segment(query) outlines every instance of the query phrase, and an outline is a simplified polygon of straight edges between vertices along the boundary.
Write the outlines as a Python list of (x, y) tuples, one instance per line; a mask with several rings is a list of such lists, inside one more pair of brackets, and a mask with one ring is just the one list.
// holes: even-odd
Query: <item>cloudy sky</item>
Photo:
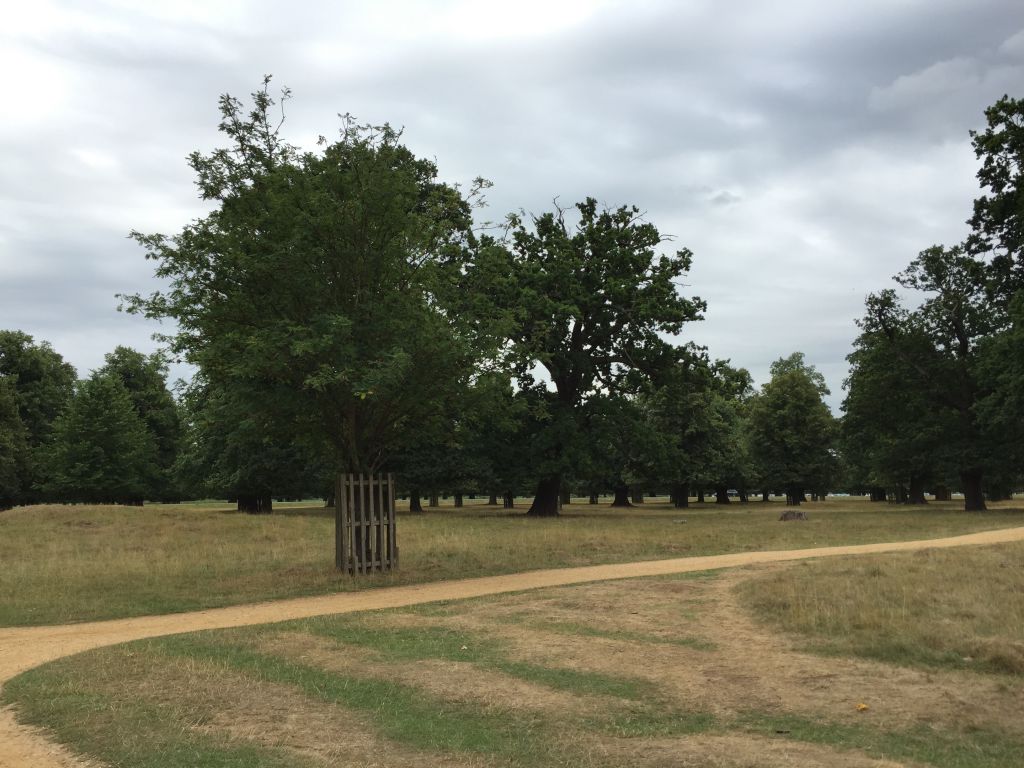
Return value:
[(891, 0), (758, 2), (549, 0), (418, 2), (257, 2), (201, 0), (174, 3), (35, 0), (6, 6), (0, 38), (5, 104), (0, 136), (0, 328), (19, 328), (52, 345), (86, 376), (117, 343), (152, 350), (155, 324), (117, 312), (115, 293), (152, 290), (152, 265), (126, 236), (131, 229), (171, 233), (202, 212), (184, 157), (218, 145), (216, 102), (222, 92), (245, 97), (268, 72), (293, 91), (284, 132), (291, 141), (310, 148), (318, 135), (334, 135), (338, 112), (405, 127), (405, 141), (416, 153), (436, 158), (445, 180), (465, 182), (479, 175), (492, 180), (489, 218), (520, 208), (537, 213), (590, 195), (610, 205), (636, 204), (661, 231), (695, 252), (690, 291), (708, 300), (707, 319), (685, 334), (764, 380), (770, 361), (798, 349), (826, 375), (836, 406), (864, 296), (880, 288), (925, 246), (961, 240), (977, 186), (968, 130), (983, 126), (983, 109), (1003, 94), (1024, 95), (1024, 4), (1017, 0)]

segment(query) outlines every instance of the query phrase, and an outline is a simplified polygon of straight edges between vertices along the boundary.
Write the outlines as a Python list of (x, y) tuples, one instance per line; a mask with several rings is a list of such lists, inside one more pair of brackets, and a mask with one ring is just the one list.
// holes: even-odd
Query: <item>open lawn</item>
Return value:
[[(1017, 644), (1016, 626), (1000, 627), (987, 612), (965, 613), (961, 608), (977, 599), (981, 574), (1010, 563), (989, 586), (991, 605), (1019, 601), (1024, 589), (1024, 543), (815, 563), (782, 564), (652, 579), (605, 582), (386, 611), (158, 638), (87, 652), (33, 669), (6, 684), (2, 695), (23, 720), (40, 726), (79, 753), (112, 764), (151, 768), (253, 766), (578, 766), (593, 768), (640, 766), (891, 768), (907, 763), (940, 768), (1018, 768), (1024, 749), (1024, 675), (992, 665), (909, 666), (846, 656), (847, 645), (834, 646), (829, 657), (795, 648), (792, 636), (750, 614), (749, 600), (783, 585), (833, 579), (822, 567), (834, 568), (839, 582), (870, 577), (890, 583), (894, 594), (928, 577), (933, 597), (917, 611), (919, 620), (937, 625), (956, 614), (959, 636), (987, 643)], [(873, 610), (870, 601), (850, 601), (844, 621), (817, 625), (819, 639), (836, 641), (863, 622), (875, 633), (900, 635), (909, 644), (923, 644), (925, 635), (909, 636), (898, 612)]]
[(861, 499), (834, 499), (804, 505), (809, 521), (778, 523), (782, 503), (704, 504), (677, 511), (663, 500), (624, 510), (584, 504), (570, 505), (558, 519), (527, 519), (522, 508), (509, 511), (470, 502), (462, 510), (445, 507), (420, 515), (400, 514), (398, 528), (401, 568), (397, 573), (353, 580), (333, 570), (333, 511), (314, 506), (280, 505), (273, 516), (252, 516), (236, 513), (226, 504), (149, 505), (145, 507), (39, 506), (0, 512), (0, 626), (46, 624), (181, 611), (310, 594), (556, 567), (709, 554), (930, 538), (1023, 524), (1024, 514), (1019, 501), (996, 504), (991, 512), (963, 514), (958, 501), (912, 508), (870, 503)]

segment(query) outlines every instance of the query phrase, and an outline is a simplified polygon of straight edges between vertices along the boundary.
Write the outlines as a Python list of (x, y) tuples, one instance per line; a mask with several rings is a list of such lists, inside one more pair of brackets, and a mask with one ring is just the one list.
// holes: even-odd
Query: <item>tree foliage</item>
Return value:
[(508, 218), (508, 235), (503, 241), (484, 240), (464, 280), (471, 310), (501, 340), (505, 358), (525, 395), (538, 429), (531, 436), (534, 475), (540, 480), (532, 512), (541, 515), (557, 514), (557, 496), (564, 475), (571, 474), (575, 457), (580, 455), (585, 435), (582, 428), (586, 402), (599, 395), (629, 391), (671, 358), (671, 347), (660, 335), (681, 332), (684, 323), (700, 318), (704, 305), (699, 299), (682, 297), (675, 282), (688, 271), (693, 256), (685, 248), (670, 255), (656, 254), (664, 239), (653, 224), (643, 220), (637, 208), (601, 209), (593, 198), (574, 206), (575, 223), (562, 208), (526, 220), (518, 214)]
[(803, 353), (795, 353), (789, 357), (778, 360), (771, 367), (771, 379), (752, 400), (750, 406), (750, 427), (754, 452), (764, 478), (783, 487), (792, 502), (801, 503), (807, 489), (827, 489), (834, 471), (835, 459), (832, 451), (835, 421), (822, 397), (829, 392), (823, 388), (823, 380), (814, 368), (803, 363)]
[(992, 257), (988, 285), (1001, 305), (1005, 307), (1013, 293), (1024, 287), (1024, 169), (1024, 100), (1005, 96), (984, 111), (988, 127), (982, 132), (971, 132), (974, 150), (982, 165), (977, 174), (983, 193), (974, 202), (973, 216), (969, 220), (973, 230), (967, 246), (976, 254), (990, 253)]
[(105, 356), (105, 364), (99, 370), (100, 374), (113, 376), (119, 379), (131, 398), (134, 410), (146, 425), (155, 442), (157, 461), (152, 492), (156, 498), (172, 499), (176, 496), (172, 472), (180, 448), (181, 432), (179, 408), (167, 386), (167, 366), (159, 354), (146, 355), (125, 346), (119, 346)]
[(155, 440), (142, 419), (136, 412), (130, 394), (118, 378), (109, 374), (95, 373), (91, 378), (80, 383), (70, 404), (54, 423), (52, 441), (46, 448), (47, 479), (45, 490), (53, 498), (64, 501), (103, 503), (140, 503), (152, 491), (153, 473), (157, 465)]
[(20, 501), (25, 486), (29, 480), (29, 465), (27, 432), (21, 420), (13, 377), (0, 375), (0, 510), (7, 509)]
[(392, 127), (359, 126), (346, 119), (339, 139), (307, 153), (283, 142), (272, 114), (273, 104), (266, 80), (248, 113), (238, 99), (222, 97), (220, 128), (231, 144), (206, 156), (196, 152), (189, 159), (204, 199), (214, 202), (215, 209), (174, 236), (134, 234), (171, 287), (149, 297), (128, 297), (129, 310), (175, 320), (179, 330), (169, 341), (173, 350), (198, 366), (213, 385), (231, 390), (237, 382), (258, 382), (258, 395), (247, 406), (254, 411), (281, 405), (297, 415), (295, 429), (311, 432), (331, 449), (335, 467), (351, 471), (374, 471), (383, 465), (401, 433), (429, 415), (452, 380), (465, 370), (469, 353), (436, 299), (449, 271), (457, 268), (471, 237), (470, 206), (457, 188), (438, 182), (435, 163), (413, 156)]

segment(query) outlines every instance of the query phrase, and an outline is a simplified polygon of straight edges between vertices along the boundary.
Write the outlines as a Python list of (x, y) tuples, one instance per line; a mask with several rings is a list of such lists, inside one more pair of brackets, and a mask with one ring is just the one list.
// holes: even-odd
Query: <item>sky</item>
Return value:
[(758, 2), (553, 0), (400, 2), (191, 0), (175, 2), (3, 0), (0, 55), (6, 101), (0, 137), (0, 329), (19, 329), (48, 342), (86, 377), (118, 343), (149, 352), (157, 348), (151, 334), (173, 329), (117, 311), (117, 293), (148, 293), (160, 287), (129, 231), (173, 233), (204, 211), (185, 157), (219, 146), (217, 100), (223, 92), (246, 98), (268, 74), (292, 92), (282, 133), (292, 143), (311, 149), (319, 135), (336, 136), (342, 112), (366, 122), (401, 126), (409, 149), (436, 160), (443, 180), (466, 184), (479, 175), (493, 182), (484, 216), (495, 221), (518, 209), (538, 214), (592, 196), (608, 206), (637, 205), (666, 237), (665, 251), (688, 247), (695, 255), (684, 291), (707, 300), (706, 320), (688, 325), (679, 339), (706, 345), (711, 355), (747, 368), (763, 384), (771, 361), (799, 350), (825, 375), (836, 409), (865, 295), (883, 289), (924, 247), (961, 241), (978, 187), (969, 130), (984, 128), (984, 109), (1004, 94), (1024, 96), (1024, 5), (1018, 0), (891, 0)]

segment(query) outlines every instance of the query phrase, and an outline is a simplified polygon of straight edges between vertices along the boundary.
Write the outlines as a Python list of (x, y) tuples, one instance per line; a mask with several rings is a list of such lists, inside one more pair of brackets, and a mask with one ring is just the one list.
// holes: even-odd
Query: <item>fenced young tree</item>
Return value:
[(309, 431), (329, 446), (339, 472), (375, 472), (385, 463), (398, 435), (429, 415), (454, 377), (466, 374), (469, 352), (453, 329), (453, 319), (438, 308), (435, 289), (447, 270), (457, 270), (471, 238), (471, 206), (457, 188), (438, 182), (435, 163), (414, 156), (390, 127), (359, 126), (345, 118), (337, 141), (322, 140), (318, 151), (302, 151), (283, 141), (267, 78), (248, 111), (238, 99), (222, 96), (220, 129), (231, 144), (206, 155), (197, 152), (189, 157), (201, 194), (215, 209), (174, 236), (134, 234), (169, 287), (148, 297), (126, 297), (128, 310), (175, 321), (178, 330), (167, 339), (171, 350), (200, 368), (220, 388), (245, 380), (248, 408), (285, 408), (297, 414), (295, 429)]

